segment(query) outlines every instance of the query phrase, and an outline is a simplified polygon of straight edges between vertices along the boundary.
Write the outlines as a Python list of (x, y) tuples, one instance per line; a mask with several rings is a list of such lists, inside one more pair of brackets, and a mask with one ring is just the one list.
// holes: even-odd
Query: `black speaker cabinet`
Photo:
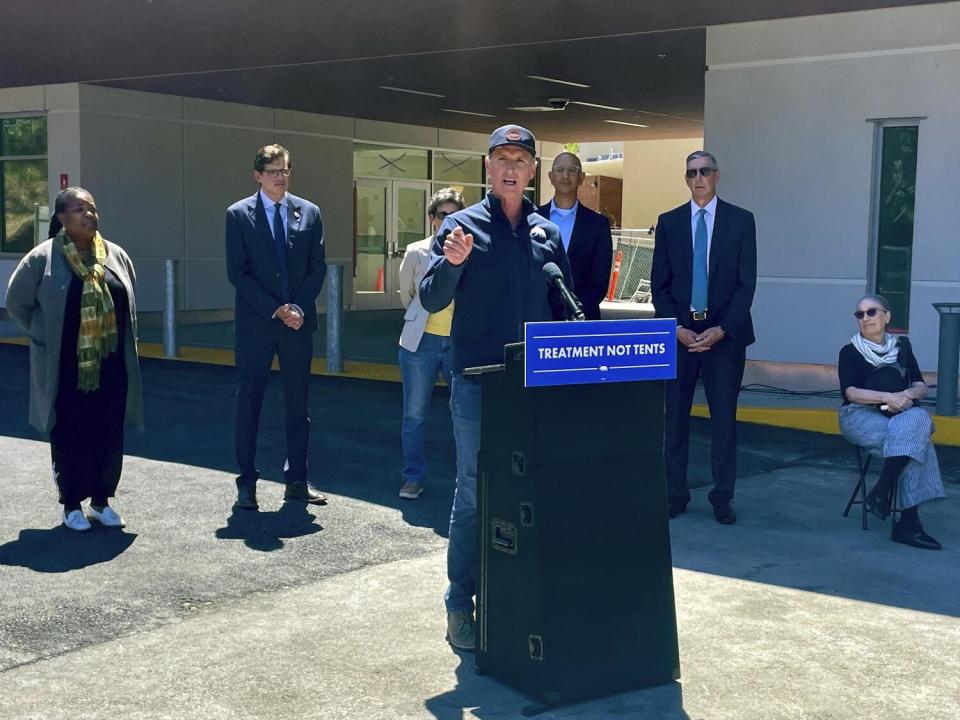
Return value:
[(483, 374), (482, 435), (478, 469), (479, 580), (477, 606), (477, 669), (545, 704), (566, 703), (665, 683), (680, 677), (662, 446), (663, 382), (523, 388), (521, 348), (508, 348), (505, 370)]

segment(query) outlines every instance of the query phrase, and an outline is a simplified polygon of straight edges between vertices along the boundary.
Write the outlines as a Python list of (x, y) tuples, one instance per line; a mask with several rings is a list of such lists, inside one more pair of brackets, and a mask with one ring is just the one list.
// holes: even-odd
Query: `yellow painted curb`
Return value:
[[(779, 408), (742, 406), (737, 409), (737, 420), (744, 422), (836, 435), (840, 435), (836, 409)], [(394, 382), (401, 382), (399, 366), (381, 363), (344, 361), (344, 373), (327, 372), (324, 358), (314, 358), (310, 372), (315, 375)], [(181, 346), (180, 356), (171, 360), (230, 366), (235, 364), (233, 351), (228, 349)], [(935, 416), (933, 418), (936, 429), (934, 436), (934, 444), (960, 447), (960, 417)], [(162, 345), (157, 343), (139, 343), (140, 356), (165, 360)], [(28, 345), (27, 338), (18, 337), (14, 338), (0, 338), (0, 344)], [(692, 416), (710, 417), (706, 405), (693, 405)], [(275, 360), (273, 367), (278, 370), (278, 364)], [(438, 384), (443, 385), (442, 379)]]
[[(737, 417), (739, 421), (836, 435), (840, 434), (836, 409), (784, 408), (758, 407), (742, 406), (737, 409)], [(960, 446), (960, 417), (952, 417), (933, 415), (935, 430), (933, 438), (935, 445)], [(691, 415), (699, 417), (710, 417), (706, 405), (694, 405)]]

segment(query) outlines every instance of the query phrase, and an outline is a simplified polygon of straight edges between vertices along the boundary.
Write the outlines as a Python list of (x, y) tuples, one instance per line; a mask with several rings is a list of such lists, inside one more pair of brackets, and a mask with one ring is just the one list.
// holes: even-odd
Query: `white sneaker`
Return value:
[(74, 510), (64, 516), (64, 525), (70, 529), (80, 532), (91, 530), (91, 524), (81, 510)]
[(108, 527), (125, 527), (125, 522), (120, 515), (109, 506), (104, 506), (102, 511), (98, 511), (92, 504), (90, 507), (89, 516), (97, 521), (101, 524)]

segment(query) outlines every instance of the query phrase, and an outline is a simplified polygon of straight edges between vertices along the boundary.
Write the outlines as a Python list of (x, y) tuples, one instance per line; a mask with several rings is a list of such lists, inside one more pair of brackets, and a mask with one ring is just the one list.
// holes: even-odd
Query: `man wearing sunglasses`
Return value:
[(255, 461), (260, 410), (274, 356), (278, 354), (285, 399), (287, 456), (282, 470), (287, 485), (283, 499), (325, 505), (325, 497), (307, 486), (309, 377), (313, 351), (313, 331), (319, 327), (315, 303), (326, 273), (323, 228), (318, 206), (287, 192), (292, 167), (288, 150), (276, 144), (260, 147), (255, 157), (253, 174), (260, 187), (254, 195), (229, 206), (226, 215), (226, 259), (228, 279), (235, 288), (235, 357), (238, 380), (235, 438), (236, 457), (240, 472), (236, 480), (238, 494), (234, 509), (257, 510), (256, 483), (260, 474)]
[(756, 238), (754, 217), (750, 212), (717, 198), (716, 189), (720, 174), (715, 156), (700, 150), (687, 157), (685, 177), (692, 201), (658, 217), (651, 283), (656, 317), (677, 318), (677, 380), (666, 382), (665, 457), (670, 519), (685, 511), (691, 496), (687, 484), (689, 418), (698, 378), (702, 376), (711, 418), (711, 464), (714, 486), (708, 496), (717, 522), (732, 525), (737, 519), (731, 504), (736, 478), (736, 406), (745, 364), (746, 347), (755, 341), (750, 310), (756, 286)]

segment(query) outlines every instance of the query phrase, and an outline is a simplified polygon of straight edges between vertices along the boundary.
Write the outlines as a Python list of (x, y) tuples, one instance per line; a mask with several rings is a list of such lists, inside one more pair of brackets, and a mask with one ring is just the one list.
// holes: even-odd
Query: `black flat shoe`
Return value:
[(682, 503), (668, 502), (668, 515), (669, 519), (673, 519), (679, 515), (685, 512), (687, 507), (687, 503)]
[(287, 484), (284, 495), (284, 501), (299, 501), (311, 504), (324, 505), (328, 504), (326, 496), (316, 491), (305, 482)]
[(718, 502), (714, 507), (714, 514), (715, 518), (718, 523), (728, 525), (736, 523), (736, 514), (729, 502)]
[(891, 536), (893, 541), (899, 543), (922, 549), (935, 550), (941, 550), (943, 546), (934, 538), (922, 530), (922, 527), (901, 529), (901, 524), (899, 523), (894, 526)]
[(874, 490), (870, 490), (865, 499), (865, 506), (867, 511), (882, 521), (884, 521), (890, 514), (891, 503), (889, 497), (883, 497)]
[(237, 499), (234, 504), (233, 509), (257, 511), (258, 506), (255, 486), (243, 485), (237, 485)]

